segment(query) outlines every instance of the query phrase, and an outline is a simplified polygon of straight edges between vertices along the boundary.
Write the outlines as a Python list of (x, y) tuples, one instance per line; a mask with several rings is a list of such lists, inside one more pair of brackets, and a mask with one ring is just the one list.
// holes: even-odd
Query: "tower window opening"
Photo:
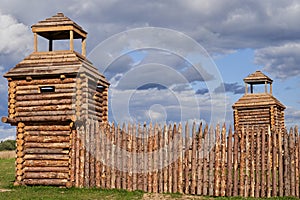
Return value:
[(53, 86), (43, 86), (41, 87), (40, 88), (40, 92), (43, 93), (55, 92), (55, 87)]

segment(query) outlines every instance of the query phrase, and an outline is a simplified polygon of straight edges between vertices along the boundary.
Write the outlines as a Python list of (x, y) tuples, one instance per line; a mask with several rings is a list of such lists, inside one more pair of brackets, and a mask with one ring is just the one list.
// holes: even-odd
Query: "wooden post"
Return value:
[(178, 191), (179, 193), (183, 193), (183, 155), (182, 157), (183, 150), (183, 139), (182, 128), (182, 124), (180, 123), (178, 127), (178, 135), (179, 139), (178, 144), (179, 142), (178, 147)]
[(176, 154), (179, 153), (178, 150), (178, 146), (177, 131), (177, 127), (175, 122), (174, 124), (172, 134), (173, 135), (172, 150), (174, 156), (173, 159), (174, 160), (173, 165), (172, 171), (173, 175), (173, 193), (177, 193), (178, 191), (178, 158)]
[(82, 38), (82, 54), (85, 58), (86, 56), (86, 38)]
[(53, 40), (51, 39), (49, 39), (49, 51), (53, 51)]
[(24, 138), (24, 134), (26, 135), (24, 132), (25, 123), (19, 122), (17, 126), (17, 133), (16, 144), (17, 148), (16, 155), (16, 169), (15, 167), (16, 175), (16, 179), (14, 183), (15, 186), (18, 186), (23, 184), (24, 178), (24, 160), (23, 147), (26, 140), (26, 138)]
[[(226, 156), (226, 129), (225, 122), (222, 127), (221, 138), (221, 183), (220, 196), (225, 196), (226, 194)], [(227, 173), (229, 171), (231, 171), (232, 170), (228, 167)]]
[(256, 170), (255, 168), (256, 174), (256, 179), (255, 194), (255, 198), (261, 197), (260, 196), (260, 185), (261, 187), (260, 172), (259, 174), (260, 170), (261, 160), (260, 158), (261, 154), (261, 134), (260, 130), (256, 129), (255, 132), (256, 130), (256, 149), (257, 147), (256, 154)]
[(250, 170), (250, 197), (254, 197), (255, 195), (255, 152), (256, 154), (255, 149), (255, 141), (254, 143), (255, 139), (254, 131), (253, 126), (250, 131), (251, 131), (250, 140), (250, 157), (251, 160), (250, 167), (251, 165)]
[(289, 148), (289, 140), (288, 142), (289, 136), (286, 130), (285, 129), (284, 136), (284, 168), (284, 182), (283, 180), (284, 186), (284, 196), (290, 196), (290, 181), (289, 177), (290, 171), (290, 165)]
[(73, 30), (70, 30), (70, 50), (73, 51), (74, 51), (74, 39)]
[(211, 125), (209, 135), (209, 195), (212, 196), (214, 195), (214, 170), (213, 172), (215, 156), (214, 153), (214, 145), (215, 141), (214, 136), (214, 129)]
[(148, 136), (147, 150), (148, 154), (147, 155), (148, 159), (148, 163), (147, 178), (148, 179), (147, 182), (148, 190), (146, 191), (152, 193), (152, 188), (153, 190), (152, 183), (153, 185), (152, 175), (153, 159), (151, 155), (152, 155), (153, 147), (153, 129), (151, 121), (150, 123), (148, 133), (149, 133)]
[(261, 197), (265, 197), (266, 195), (265, 185), (266, 185), (265, 166), (266, 168), (265, 157), (265, 146), (266, 148), (265, 141), (265, 134), (266, 134), (264, 129), (262, 129), (261, 146)]
[(132, 128), (132, 156), (133, 154), (132, 163), (133, 176), (132, 181), (132, 189), (133, 191), (137, 190), (137, 179), (138, 181), (137, 177), (138, 171), (137, 165), (138, 161), (138, 154), (137, 149), (138, 151), (137, 141), (136, 124), (134, 124)]
[(232, 196), (232, 174), (233, 170), (232, 163), (232, 141), (233, 137), (232, 132), (232, 127), (230, 126), (227, 139), (227, 172), (228, 170), (227, 175), (226, 192), (226, 196)]
[(189, 127), (188, 123), (186, 123), (185, 130), (185, 147), (184, 164), (184, 174), (185, 186), (184, 193), (187, 194), (189, 193), (189, 161), (188, 163), (189, 159)]
[(196, 124), (194, 121), (192, 129), (192, 147), (191, 164), (191, 192), (189, 193), (194, 194), (196, 193), (196, 159), (197, 161), (196, 152), (196, 141), (197, 143), (196, 138)]
[(202, 160), (203, 162), (203, 136), (202, 123), (201, 121), (199, 128), (198, 134), (197, 149), (197, 183), (197, 195), (202, 195), (203, 187), (203, 165)]
[(298, 197), (299, 197), (299, 149), (298, 136), (298, 132), (295, 126), (294, 133), (295, 149), (295, 196)]
[(207, 168), (208, 162), (208, 157), (209, 149), (208, 151), (209, 146), (208, 141), (209, 143), (208, 136), (208, 126), (206, 123), (206, 126), (204, 130), (204, 138), (203, 155), (203, 195), (206, 196), (208, 195), (208, 166)]
[[(220, 176), (220, 162), (221, 158), (220, 151), (220, 126), (218, 123), (215, 133), (215, 152), (214, 175), (214, 196), (219, 196), (219, 192)], [(213, 159), (210, 159), (210, 163), (212, 160)]]
[(144, 160), (143, 158), (144, 163), (143, 180), (143, 191), (147, 192), (148, 187), (147, 186), (147, 180), (148, 182), (147, 175), (148, 166), (149, 164), (147, 158), (148, 151), (147, 150), (148, 146), (146, 145), (148, 145), (149, 135), (147, 130), (146, 123), (144, 123), (143, 128), (143, 140), (144, 138), (143, 145), (144, 143), (143, 148), (143, 156)]
[(242, 127), (240, 143), (240, 152), (241, 156), (240, 161), (240, 183), (239, 196), (245, 197), (245, 176), (244, 178), (245, 170), (245, 157), (246, 159), (245, 150), (245, 132), (244, 127)]
[[(271, 133), (272, 135), (272, 145), (273, 143), (272, 158), (273, 161), (272, 166), (272, 197), (277, 196), (277, 165), (277, 157), (279, 160), (279, 156), (277, 156), (277, 149), (278, 149), (276, 137), (277, 137), (277, 133), (275, 129), (273, 129)], [(279, 175), (279, 172), (278, 173)]]
[(272, 190), (271, 183), (271, 171), (272, 167), (270, 166), (272, 166), (271, 149), (272, 145), (271, 147), (271, 137), (272, 139), (271, 134), (270, 127), (268, 127), (267, 138), (267, 166), (266, 164), (267, 168), (267, 176), (266, 174), (267, 181), (266, 186), (267, 192), (267, 196), (268, 198), (271, 197), (271, 188)]
[(294, 129), (290, 128), (289, 137), (289, 146), (290, 162), (290, 173), (291, 171), (289, 178), (290, 176), (290, 187), (291, 191), (290, 195), (293, 196), (295, 196), (295, 146), (294, 141), (295, 143), (294, 137), (293, 130)]
[(282, 129), (279, 129), (278, 136), (278, 177), (279, 181), (278, 183), (279, 195), (281, 198), (284, 194), (284, 189), (283, 191), (284, 186), (283, 181), (283, 159), (282, 142)]
[(163, 130), (163, 143), (164, 149), (163, 156), (164, 154), (163, 159), (164, 159), (163, 164), (164, 168), (163, 169), (163, 193), (167, 193), (168, 191), (168, 164), (169, 159), (168, 144), (168, 131), (167, 126), (165, 123)]
[(38, 50), (38, 36), (36, 32), (34, 34), (34, 52), (37, 52)]
[(239, 140), (238, 132), (236, 129), (236, 132), (234, 134), (234, 138), (233, 155), (234, 172), (233, 185), (233, 196), (238, 196), (238, 176), (239, 172), (238, 167), (238, 152), (239, 146), (238, 148)]
[(249, 160), (250, 154), (249, 156), (250, 151), (249, 136), (250, 132), (249, 134), (249, 127), (247, 127), (247, 129), (245, 131), (245, 185), (244, 196), (247, 197), (249, 196), (249, 187), (250, 189), (249, 185), (250, 181), (249, 180)]

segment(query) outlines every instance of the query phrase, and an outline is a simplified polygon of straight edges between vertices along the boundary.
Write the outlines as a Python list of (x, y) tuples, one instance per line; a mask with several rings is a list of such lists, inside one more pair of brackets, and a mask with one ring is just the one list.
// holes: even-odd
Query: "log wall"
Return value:
[(278, 131), (249, 128), (245, 128), (239, 134), (233, 133), (231, 128), (227, 129), (225, 125), (214, 128), (195, 124), (183, 126), (174, 124), (169, 126), (149, 125), (116, 125), (100, 124), (96, 121), (90, 121), (76, 129), (75, 140), (74, 161), (72, 185), (78, 187), (87, 187), (114, 188), (130, 190), (140, 189), (146, 192), (175, 192), (198, 195), (221, 196), (265, 197), (276, 196), (300, 196), (299, 189), (299, 168), (300, 164), (299, 155), (299, 143), (300, 137), (297, 128), (286, 131)]

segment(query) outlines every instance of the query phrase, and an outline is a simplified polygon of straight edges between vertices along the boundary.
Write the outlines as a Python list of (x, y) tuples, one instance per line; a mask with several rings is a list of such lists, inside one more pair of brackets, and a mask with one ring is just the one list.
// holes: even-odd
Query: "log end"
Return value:
[(1, 120), (4, 124), (5, 123), (16, 124), (16, 120), (11, 118), (6, 117), (2, 117)]

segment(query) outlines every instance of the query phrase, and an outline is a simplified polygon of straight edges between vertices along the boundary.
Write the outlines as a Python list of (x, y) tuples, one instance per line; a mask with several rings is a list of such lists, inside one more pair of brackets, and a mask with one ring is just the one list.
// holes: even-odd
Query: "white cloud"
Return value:
[(13, 16), (2, 14), (0, 11), (0, 39), (1, 37), (0, 44), (0, 54), (6, 54), (4, 55), (13, 54), (21, 54), (24, 56), (25, 53), (28, 53), (29, 49), (31, 49), (31, 36), (30, 32), (29, 27), (23, 24), (18, 22)]
[(15, 139), (16, 131), (15, 127), (0, 126), (0, 141), (3, 141), (9, 139)]
[(264, 66), (264, 70), (275, 76), (276, 78), (285, 79), (290, 77), (299, 76), (300, 76), (300, 70), (299, 66), (300, 62), (300, 43), (288, 43), (278, 46), (273, 46), (260, 49), (256, 50), (255, 55), (255, 64), (259, 64)]

